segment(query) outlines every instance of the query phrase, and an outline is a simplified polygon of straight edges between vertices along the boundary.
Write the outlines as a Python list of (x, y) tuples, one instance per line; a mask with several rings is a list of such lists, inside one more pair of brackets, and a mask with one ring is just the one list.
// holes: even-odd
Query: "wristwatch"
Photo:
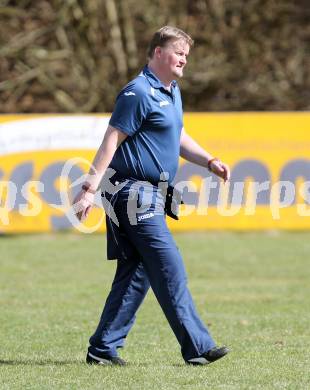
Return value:
[(208, 161), (207, 166), (208, 170), (211, 172), (212, 172), (211, 165), (214, 161), (220, 161), (219, 158), (215, 157), (213, 158), (212, 158)]
[(96, 194), (96, 191), (92, 189), (91, 188), (90, 184), (86, 183), (88, 184), (83, 184), (82, 187), (81, 187), (83, 191), (88, 192), (92, 194)]

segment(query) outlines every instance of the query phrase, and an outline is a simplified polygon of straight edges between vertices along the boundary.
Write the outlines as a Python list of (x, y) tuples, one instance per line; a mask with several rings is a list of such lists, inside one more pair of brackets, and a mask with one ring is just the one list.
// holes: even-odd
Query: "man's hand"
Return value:
[(77, 195), (74, 200), (72, 205), (74, 210), (75, 214), (79, 221), (82, 221), (86, 219), (94, 203), (94, 194), (87, 191), (81, 190)]
[(217, 159), (214, 159), (210, 164), (210, 171), (216, 175), (222, 178), (224, 181), (225, 182), (230, 179), (230, 170), (228, 165)]

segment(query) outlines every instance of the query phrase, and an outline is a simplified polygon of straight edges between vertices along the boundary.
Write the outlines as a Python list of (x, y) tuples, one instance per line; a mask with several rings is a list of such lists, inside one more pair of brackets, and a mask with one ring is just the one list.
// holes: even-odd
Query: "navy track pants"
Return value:
[(118, 194), (114, 209), (119, 221), (120, 225), (125, 232), (134, 249), (126, 260), (117, 260), (117, 268), (112, 287), (107, 299), (97, 328), (90, 340), (89, 352), (97, 356), (117, 356), (117, 348), (124, 346), (124, 341), (134, 322), (136, 313), (144, 298), (150, 285), (181, 347), (182, 357), (186, 360), (196, 357), (213, 348), (215, 344), (206, 327), (197, 314), (192, 298), (187, 286), (187, 277), (182, 258), (179, 251), (167, 226), (164, 213), (149, 213), (155, 210), (155, 204), (150, 204), (146, 213), (148, 218), (143, 218), (134, 225), (130, 223), (126, 207), (128, 193), (124, 190)]

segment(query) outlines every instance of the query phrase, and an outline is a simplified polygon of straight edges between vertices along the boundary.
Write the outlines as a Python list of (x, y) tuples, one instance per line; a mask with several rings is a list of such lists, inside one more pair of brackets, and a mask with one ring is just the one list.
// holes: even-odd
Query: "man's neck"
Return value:
[(166, 89), (170, 91), (171, 89), (171, 82), (174, 80), (169, 78), (168, 78), (163, 74), (162, 73), (158, 67), (156, 67), (156, 65), (149, 63), (148, 66), (149, 68), (161, 82), (165, 87)]

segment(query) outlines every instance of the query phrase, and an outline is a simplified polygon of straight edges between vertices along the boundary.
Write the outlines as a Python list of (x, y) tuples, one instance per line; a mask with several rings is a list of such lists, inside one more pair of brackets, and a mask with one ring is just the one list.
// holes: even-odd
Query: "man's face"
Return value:
[(160, 52), (158, 53), (160, 56), (160, 61), (162, 69), (168, 77), (174, 78), (178, 78), (183, 76), (183, 70), (187, 62), (187, 57), (189, 53), (190, 48), (188, 43), (183, 39), (180, 39), (168, 42), (164, 47), (160, 48)]

